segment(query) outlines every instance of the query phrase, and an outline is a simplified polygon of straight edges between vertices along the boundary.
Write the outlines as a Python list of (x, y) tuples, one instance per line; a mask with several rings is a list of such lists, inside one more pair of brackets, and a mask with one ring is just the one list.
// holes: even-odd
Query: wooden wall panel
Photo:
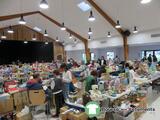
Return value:
[(6, 37), (7, 35), (7, 40), (19, 40), (26, 41), (24, 40), (31, 41), (34, 34), (35, 34), (35, 35), (37, 39), (37, 41), (44, 41), (53, 42), (54, 60), (57, 60), (57, 56), (60, 55), (61, 55), (63, 60), (64, 60), (64, 55), (65, 57), (64, 52), (65, 54), (64, 49), (64, 47), (59, 43), (55, 42), (55, 40), (49, 37), (44, 37), (43, 34), (36, 31), (26, 26), (22, 25), (14, 25), (16, 26), (12, 26), (13, 30), (14, 30), (14, 34), (11, 34), (7, 33), (7, 29), (9, 28), (0, 28), (0, 36), (3, 32), (4, 30)]

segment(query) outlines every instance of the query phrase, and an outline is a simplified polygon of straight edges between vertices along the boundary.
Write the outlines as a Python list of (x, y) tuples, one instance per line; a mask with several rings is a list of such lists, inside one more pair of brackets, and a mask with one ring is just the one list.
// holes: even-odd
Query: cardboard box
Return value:
[(31, 103), (31, 105), (35, 106), (36, 105), (44, 105), (45, 104), (46, 94), (45, 96), (44, 90), (29, 90), (29, 99)]
[(76, 114), (72, 112), (70, 112), (66, 114), (61, 114), (69, 109), (67, 108), (69, 107), (64, 106), (66, 107), (62, 107), (60, 110), (60, 114), (61, 112), (60, 117), (62, 120), (67, 120), (67, 119), (71, 120), (69, 119), (74, 120), (88, 120), (88, 117), (85, 112), (81, 112), (77, 114)]
[(68, 115), (68, 119), (75, 120), (88, 120), (88, 117), (85, 112), (83, 112), (76, 114), (72, 112), (71, 111)]
[(29, 102), (28, 91), (23, 91), (25, 92), (21, 92), (22, 100), (23, 105), (29, 105)]
[(0, 101), (0, 114), (4, 114), (10, 112), (14, 110), (13, 102), (13, 98), (11, 97), (8, 99)]
[(24, 114), (19, 113), (17, 114), (16, 115), (16, 120), (32, 120), (32, 114), (31, 113), (23, 115)]

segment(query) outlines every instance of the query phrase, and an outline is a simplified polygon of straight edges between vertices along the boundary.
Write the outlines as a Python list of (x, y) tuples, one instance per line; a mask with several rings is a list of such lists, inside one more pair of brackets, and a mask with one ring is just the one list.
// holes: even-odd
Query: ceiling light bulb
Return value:
[(73, 38), (72, 34), (70, 34), (69, 39), (72, 39)]
[(9, 26), (9, 28), (7, 32), (13, 34), (11, 33), (15, 33), (14, 32), (11, 26)]
[(95, 21), (95, 17), (93, 15), (92, 11), (90, 11), (90, 15), (88, 19), (88, 21), (92, 22)]
[(116, 24), (115, 28), (121, 28), (121, 26), (119, 20), (117, 20), (117, 24)]
[(146, 4), (151, 2), (153, 0), (141, 0), (141, 4)]
[(21, 15), (21, 17), (19, 21), (19, 24), (24, 25), (26, 24), (26, 22), (23, 17), (23, 15)]
[(137, 27), (135, 25), (133, 32), (134, 34), (138, 33)]
[(90, 37), (89, 35), (88, 40), (91, 40), (91, 36)]
[(93, 33), (91, 29), (90, 27), (88, 33), (90, 35), (94, 34)]
[(37, 38), (33, 37), (32, 39), (33, 41), (37, 40)]
[(45, 42), (46, 46), (48, 43), (49, 42)]
[(63, 22), (61, 28), (62, 31), (66, 30), (66, 28)]
[(34, 33), (32, 40), (34, 41), (37, 40), (37, 39)]
[(59, 42), (59, 40), (57, 36), (56, 38), (56, 42)]
[(2, 39), (6, 39), (7, 38), (4, 33), (3, 31), (1, 38)]
[(39, 7), (40, 5), (40, 8), (44, 9), (48, 9), (49, 7), (49, 6), (46, 0), (43, 0), (41, 1)]
[(107, 36), (108, 38), (111, 37), (111, 33), (109, 31)]
[(78, 42), (76, 38), (74, 41), (74, 45), (75, 44)]
[(44, 36), (47, 37), (48, 35), (47, 30), (45, 30)]
[(25, 44), (29, 43), (27, 42), (29, 41), (24, 41)]

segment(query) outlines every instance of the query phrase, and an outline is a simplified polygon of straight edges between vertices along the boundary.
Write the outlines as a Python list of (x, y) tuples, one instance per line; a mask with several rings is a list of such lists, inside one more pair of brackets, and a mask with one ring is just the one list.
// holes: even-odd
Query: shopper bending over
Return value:
[(36, 90), (43, 89), (42, 86), (42, 82), (40, 78), (40, 74), (39, 73), (35, 73), (34, 75), (33, 73), (33, 79), (32, 79), (28, 81), (27, 80), (27, 84), (26, 87), (30, 90)]
[(92, 85), (96, 84), (97, 83), (96, 78), (97, 80), (97, 72), (96, 71), (92, 71), (91, 74), (91, 76), (90, 74), (87, 78), (86, 76), (85, 83), (85, 91), (88, 92), (90, 91), (88, 90), (92, 90)]

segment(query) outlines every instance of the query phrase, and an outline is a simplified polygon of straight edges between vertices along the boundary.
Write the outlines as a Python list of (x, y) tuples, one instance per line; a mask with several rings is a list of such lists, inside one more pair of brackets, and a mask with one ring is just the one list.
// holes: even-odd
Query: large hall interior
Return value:
[(160, 0), (0, 0), (0, 120), (160, 120), (160, 29)]

